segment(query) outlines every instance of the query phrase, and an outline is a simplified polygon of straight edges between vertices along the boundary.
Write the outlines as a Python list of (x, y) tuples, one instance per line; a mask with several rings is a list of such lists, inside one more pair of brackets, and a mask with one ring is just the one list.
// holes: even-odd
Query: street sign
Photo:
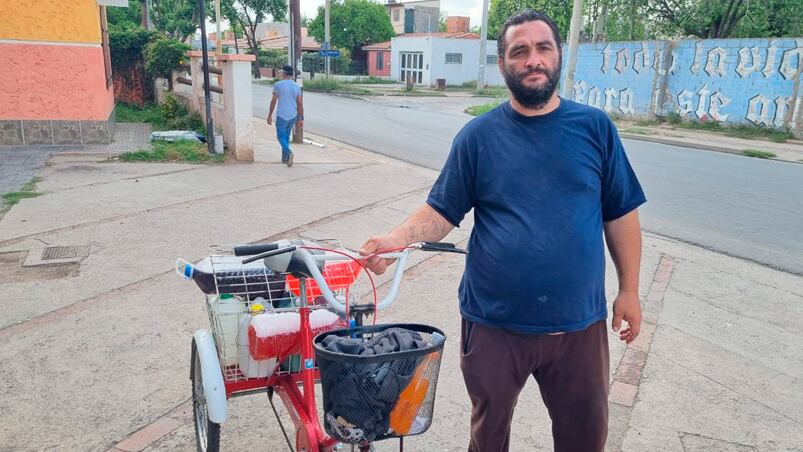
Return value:
[(336, 58), (340, 56), (340, 51), (338, 50), (319, 50), (319, 55), (325, 57), (331, 57)]

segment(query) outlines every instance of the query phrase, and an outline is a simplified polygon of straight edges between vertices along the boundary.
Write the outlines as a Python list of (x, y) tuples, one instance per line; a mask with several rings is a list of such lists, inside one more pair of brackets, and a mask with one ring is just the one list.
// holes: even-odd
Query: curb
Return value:
[(639, 388), (650, 351), (652, 341), (658, 325), (658, 318), (663, 306), (664, 297), (675, 267), (675, 259), (668, 255), (662, 255), (653, 277), (647, 294), (642, 301), (642, 321), (640, 333), (634, 341), (627, 345), (624, 353), (615, 370), (609, 390), (609, 405), (611, 412), (609, 423), (609, 438), (605, 450), (621, 450), (624, 437), (629, 427), (631, 414), (638, 397)]
[[(707, 144), (701, 144), (693, 142), (689, 142), (668, 138), (620, 132), (620, 137), (626, 139), (649, 142), (674, 146), (710, 151), (725, 153), (736, 155), (743, 157), (750, 157), (743, 154), (742, 151), (731, 148)], [(771, 158), (763, 160), (772, 160), (798, 164), (802, 164), (803, 162), (779, 158)]]

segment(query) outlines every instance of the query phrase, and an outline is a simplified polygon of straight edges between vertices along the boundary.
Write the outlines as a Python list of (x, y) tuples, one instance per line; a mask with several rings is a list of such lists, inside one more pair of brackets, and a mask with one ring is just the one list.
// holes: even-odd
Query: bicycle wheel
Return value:
[(200, 452), (218, 452), (220, 440), (220, 425), (209, 420), (206, 399), (203, 388), (203, 379), (200, 359), (195, 342), (193, 339), (191, 357), (192, 361), (191, 366), (192, 397), (197, 449)]

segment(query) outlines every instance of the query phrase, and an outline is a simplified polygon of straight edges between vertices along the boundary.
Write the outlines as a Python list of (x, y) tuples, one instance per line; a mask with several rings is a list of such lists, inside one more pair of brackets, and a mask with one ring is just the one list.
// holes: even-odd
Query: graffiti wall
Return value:
[(749, 39), (623, 42), (580, 44), (573, 88), (575, 101), (600, 108), (614, 114), (637, 117), (664, 116), (674, 111), (685, 119), (700, 121), (714, 120), (732, 124), (744, 123), (777, 128), (787, 128), (800, 137), (803, 124), (801, 74), (803, 70), (803, 39)]

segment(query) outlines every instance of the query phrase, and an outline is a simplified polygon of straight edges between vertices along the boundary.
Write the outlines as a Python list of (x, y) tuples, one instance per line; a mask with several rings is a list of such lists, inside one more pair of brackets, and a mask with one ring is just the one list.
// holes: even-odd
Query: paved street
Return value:
[[(803, 165), (776, 161), (763, 161), (745, 157), (625, 139), (625, 146), (646, 190), (650, 202), (642, 209), (644, 229), (727, 254), (751, 260), (797, 274), (803, 274), (803, 228)], [(447, 156), (452, 137), (471, 117), (459, 112), (467, 102), (484, 103), (487, 99), (426, 98), (421, 102), (402, 97), (364, 100), (306, 92), (305, 97), (307, 130), (370, 150), (438, 170)], [(254, 84), (254, 114), (265, 118), (271, 88)]]

